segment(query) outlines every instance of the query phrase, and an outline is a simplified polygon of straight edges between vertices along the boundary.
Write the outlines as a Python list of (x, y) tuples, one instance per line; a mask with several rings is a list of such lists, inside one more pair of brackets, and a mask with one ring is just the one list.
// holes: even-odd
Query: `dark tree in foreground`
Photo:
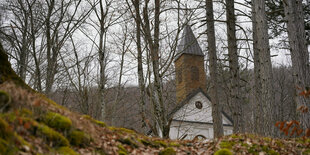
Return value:
[[(300, 87), (301, 90), (306, 90), (310, 85), (310, 74), (309, 59), (309, 55), (308, 48), (306, 42), (306, 36), (304, 22), (303, 8), (302, 4), (302, 0), (290, 1), (292, 0), (285, 0), (284, 3), (285, 12), (285, 16), (287, 20), (287, 28), (289, 40), (290, 49), (292, 65), (293, 70), (294, 88), (296, 91), (296, 87)], [(309, 106), (309, 99), (298, 95), (298, 90), (295, 93), (295, 101), (298, 106)], [(300, 120), (305, 129), (310, 127), (310, 115), (302, 115)]]
[(257, 133), (263, 135), (270, 136), (273, 134), (274, 120), (273, 109), (274, 111), (274, 95), (272, 83), (272, 67), (271, 62), (269, 42), (268, 35), (268, 29), (266, 16), (265, 11), (265, 0), (252, 0), (253, 24), (253, 33), (254, 55), (254, 65), (257, 76), (255, 76), (256, 91), (259, 96), (255, 96), (259, 99), (256, 102), (257, 110), (255, 111), (256, 115), (255, 121)]
[(223, 131), (222, 116), (220, 110), (219, 100), (217, 91), (218, 93), (217, 68), (217, 54), (216, 49), (215, 34), (213, 8), (213, 1), (211, 0), (206, 0), (206, 19), (207, 23), (208, 51), (209, 61), (210, 65), (209, 65), (211, 81), (211, 93), (212, 113), (214, 132), (214, 136), (215, 138), (223, 136)]
[(234, 11), (235, 11), (234, 6), (234, 0), (226, 0), (227, 29), (228, 47), (229, 62), (230, 78), (230, 105), (232, 109), (232, 117), (234, 124), (233, 129), (235, 134), (236, 133), (243, 133), (244, 129), (243, 111), (243, 107), (241, 99), (240, 86), (240, 77), (239, 72), (238, 55), (237, 48), (236, 27), (236, 19)]

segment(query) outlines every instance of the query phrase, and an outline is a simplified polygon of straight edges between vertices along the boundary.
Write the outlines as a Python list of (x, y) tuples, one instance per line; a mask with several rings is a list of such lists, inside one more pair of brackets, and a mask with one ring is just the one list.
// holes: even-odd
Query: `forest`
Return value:
[[(30, 154), (53, 152), (57, 154), (142, 154), (142, 152), (153, 154), (193, 154), (212, 154), (221, 151), (232, 154), (243, 152), (254, 154), (262, 152), (266, 154), (309, 154), (310, 140), (310, 62), (309, 58), (310, 32), (310, 0), (221, 0), (217, 1), (207, 0), (31, 0), (0, 0), (0, 150), (0, 154), (16, 154), (16, 152), (26, 152)], [(171, 128), (172, 114), (179, 105), (176, 94), (178, 79), (176, 62), (186, 26), (190, 27), (203, 53), (203, 65), (206, 78), (206, 86), (200, 86), (210, 98), (213, 130), (214, 139), (185, 141), (181, 138), (171, 140), (169, 134)], [(233, 135), (229, 137), (225, 133), (221, 111), (231, 117)], [(45, 145), (40, 145), (42, 141), (46, 141)]]

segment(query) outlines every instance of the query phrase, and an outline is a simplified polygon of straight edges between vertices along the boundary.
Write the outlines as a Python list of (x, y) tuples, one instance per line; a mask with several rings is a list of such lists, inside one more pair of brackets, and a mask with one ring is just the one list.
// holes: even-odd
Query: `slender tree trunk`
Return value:
[(54, 63), (52, 58), (53, 54), (52, 53), (53, 43), (51, 35), (51, 26), (50, 19), (51, 21), (52, 12), (54, 8), (55, 2), (54, 0), (51, 0), (48, 6), (48, 10), (46, 19), (45, 23), (46, 33), (45, 31), (46, 38), (47, 44), (46, 42), (47, 56), (47, 65), (46, 72), (47, 70), (46, 76), (45, 93), (48, 95), (50, 92), (52, 88), (53, 81), (52, 76), (53, 78), (53, 73)]
[(140, 8), (139, 6), (140, 0), (135, 0), (134, 3), (136, 9), (135, 10), (136, 16), (135, 20), (136, 24), (136, 36), (137, 40), (136, 44), (137, 48), (137, 53), (138, 51), (137, 57), (138, 65), (137, 63), (138, 80), (140, 93), (139, 108), (141, 117), (142, 127), (143, 128), (145, 129), (147, 124), (146, 125), (145, 119), (146, 121), (145, 112), (145, 86), (143, 68), (142, 57), (141, 38), (141, 28), (140, 30), (141, 25), (140, 21), (137, 17), (140, 13)]
[(236, 23), (235, 25), (236, 18), (234, 12), (234, 0), (226, 0), (226, 5), (227, 23), (227, 27), (228, 49), (229, 59), (230, 77), (230, 86), (231, 84), (230, 93), (230, 103), (232, 108), (233, 114), (232, 116), (234, 124), (233, 127), (234, 133), (240, 133), (244, 132), (244, 128), (245, 128), (244, 124), (243, 115), (243, 107), (240, 94), (240, 83), (239, 85), (240, 78), (239, 71), (238, 56), (237, 49), (236, 28)]
[[(262, 129), (258, 133), (267, 136), (273, 135), (274, 129), (274, 122), (275, 124), (273, 113), (274, 95), (272, 83), (272, 67), (271, 63), (269, 43), (268, 34), (268, 29), (266, 16), (265, 11), (265, 0), (254, 0), (252, 4), (253, 14), (254, 18), (253, 19), (254, 25), (253, 33), (254, 43), (254, 50), (255, 56), (258, 56), (259, 60), (253, 62), (259, 62), (258, 70), (259, 74), (260, 82), (261, 86), (260, 93), (261, 93), (260, 98), (260, 103), (261, 104), (257, 105), (260, 111), (256, 110), (260, 117), (256, 120), (257, 126)], [(260, 86), (257, 86), (257, 90)]]
[(215, 138), (217, 138), (223, 136), (223, 127), (221, 110), (218, 97), (218, 91), (217, 70), (217, 54), (216, 50), (215, 33), (214, 24), (213, 5), (213, 1), (211, 0), (206, 0), (206, 15), (207, 25), (208, 49), (209, 55), (208, 53), (209, 59), (209, 66), (211, 81), (211, 95), (212, 111), (214, 134)]
[(99, 58), (100, 69), (99, 84), (99, 99), (101, 107), (101, 120), (105, 120), (106, 118), (106, 108), (104, 96), (105, 94), (105, 81), (106, 83), (105, 76), (105, 38), (105, 30), (106, 32), (104, 25), (104, 14), (102, 1), (100, 1), (100, 10), (101, 14), (100, 25), (99, 44), (99, 50), (98, 48)]
[(40, 65), (36, 54), (36, 38), (37, 32), (36, 27), (35, 27), (37, 23), (34, 23), (34, 18), (31, 4), (27, 1), (28, 6), (30, 14), (30, 32), (32, 51), (32, 55), (34, 60), (35, 66), (35, 79), (34, 86), (37, 91), (42, 92), (41, 75)]
[[(285, 15), (287, 23), (287, 28), (289, 40), (290, 49), (293, 75), (294, 85), (293, 89), (295, 90), (295, 101), (297, 106), (307, 106), (310, 110), (310, 99), (307, 99), (302, 96), (299, 96), (299, 92), (306, 89), (306, 87), (310, 87), (310, 74), (309, 55), (308, 48), (306, 43), (306, 39), (304, 23), (304, 18), (303, 11), (302, 0), (283, 0), (284, 5)], [(299, 118), (304, 128), (310, 128), (310, 114), (301, 114)], [(301, 90), (297, 90), (296, 87), (302, 88)]]
[(160, 76), (159, 67), (159, 47), (160, 21), (159, 19), (160, 15), (160, 0), (155, 0), (155, 16), (154, 35), (154, 39), (153, 48), (151, 48), (151, 56), (153, 69), (154, 79), (155, 98), (158, 109), (158, 113), (157, 115), (159, 118), (159, 123), (163, 133), (162, 133), (164, 138), (169, 138), (169, 127), (167, 127), (167, 122), (166, 113), (163, 101), (162, 90), (162, 80)]
[(28, 52), (29, 54), (28, 50), (29, 48), (28, 37), (27, 37), (29, 32), (28, 31), (28, 18), (26, 14), (25, 16), (25, 21), (22, 34), (22, 45), (20, 50), (20, 54), (18, 70), (18, 74), (23, 81), (25, 81), (26, 77), (27, 68)]
[[(253, 44), (254, 62), (254, 78), (253, 101), (253, 106), (251, 107), (255, 107), (252, 110), (254, 118), (254, 122), (253, 131), (255, 133), (261, 134), (262, 132), (261, 130), (262, 128), (260, 124), (260, 120), (262, 120), (263, 112), (262, 114), (261, 95), (261, 87), (260, 68), (260, 61), (258, 49), (257, 44), (257, 32), (255, 31), (256, 29), (256, 13), (252, 5), (252, 18), (253, 36)], [(252, 4), (253, 4), (255, 0), (252, 0)]]

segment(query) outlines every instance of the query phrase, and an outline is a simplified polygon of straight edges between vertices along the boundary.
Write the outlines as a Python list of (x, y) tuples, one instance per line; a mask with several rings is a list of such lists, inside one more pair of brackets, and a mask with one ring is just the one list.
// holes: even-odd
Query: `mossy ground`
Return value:
[(89, 145), (90, 141), (91, 141), (91, 137), (89, 135), (82, 131), (78, 130), (72, 130), (68, 135), (68, 140), (71, 142), (69, 143), (75, 146), (79, 146), (81, 147)]
[(63, 130), (67, 131), (71, 128), (72, 124), (71, 120), (68, 118), (64, 116), (57, 113), (49, 112), (47, 113), (46, 113), (43, 117), (42, 121), (50, 127), (51, 127), (58, 130)]
[(216, 151), (214, 155), (233, 155), (233, 153), (228, 149), (221, 149), (217, 151)]
[(173, 148), (169, 147), (167, 148), (166, 148), (158, 153), (160, 154), (158, 155), (176, 155), (176, 152)]

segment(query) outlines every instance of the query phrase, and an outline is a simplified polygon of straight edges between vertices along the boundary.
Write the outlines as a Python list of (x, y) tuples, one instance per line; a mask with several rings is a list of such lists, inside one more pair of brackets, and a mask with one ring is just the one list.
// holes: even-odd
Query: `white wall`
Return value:
[[(169, 135), (171, 139), (178, 139), (182, 138), (186, 133), (187, 135), (185, 139), (192, 139), (196, 136), (198, 135), (202, 135), (206, 137), (208, 139), (212, 139), (213, 137), (212, 113), (211, 103), (208, 99), (203, 93), (199, 92), (194, 97), (189, 100), (188, 104), (184, 105), (181, 109), (176, 112), (173, 117), (173, 120), (170, 127), (170, 131)], [(232, 126), (224, 126), (224, 135), (232, 134)], [(222, 114), (223, 120), (223, 124), (229, 125), (233, 124), (223, 115)], [(196, 108), (195, 103), (196, 101), (200, 101), (203, 105), (202, 109), (200, 109)]]

